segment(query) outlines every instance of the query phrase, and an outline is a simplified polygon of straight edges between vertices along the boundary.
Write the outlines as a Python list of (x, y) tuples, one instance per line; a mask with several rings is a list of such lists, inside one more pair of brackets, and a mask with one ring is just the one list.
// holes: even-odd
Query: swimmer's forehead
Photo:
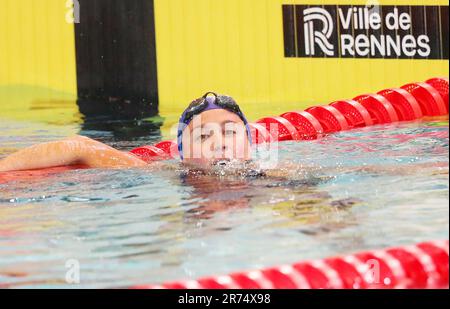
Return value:
[(217, 122), (211, 123), (212, 122), (197, 125), (193, 125), (191, 128), (191, 130), (198, 130), (202, 129), (207, 130), (211, 130), (219, 128), (222, 129), (222, 128), (229, 129), (235, 128), (237, 126), (244, 126), (241, 123), (230, 120), (225, 120), (221, 122)]
[(224, 110), (210, 110), (195, 116), (191, 122), (190, 122), (189, 126), (191, 130), (199, 128), (212, 128), (220, 126), (223, 127), (227, 125), (234, 125), (242, 123), (243, 124), (242, 120), (235, 114), (231, 112)]

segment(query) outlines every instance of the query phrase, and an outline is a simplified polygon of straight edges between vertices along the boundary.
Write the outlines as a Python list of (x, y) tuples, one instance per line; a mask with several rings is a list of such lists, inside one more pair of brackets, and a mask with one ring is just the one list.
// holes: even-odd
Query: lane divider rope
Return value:
[(289, 265), (285, 265), (224, 275), (206, 277), (196, 280), (179, 281), (157, 284), (131, 286), (135, 289), (268, 289), (361, 289), (430, 288), (449, 288), (449, 240), (445, 241), (431, 241), (414, 245), (363, 252), (345, 256), (328, 258), (321, 260), (305, 261)]

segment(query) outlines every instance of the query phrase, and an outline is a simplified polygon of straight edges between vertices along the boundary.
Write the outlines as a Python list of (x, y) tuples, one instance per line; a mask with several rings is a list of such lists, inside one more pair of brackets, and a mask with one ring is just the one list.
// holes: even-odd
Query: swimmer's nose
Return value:
[(215, 139), (213, 144), (212, 145), (212, 149), (214, 153), (216, 158), (221, 158), (225, 157), (226, 152), (227, 154), (228, 147), (225, 142), (225, 138), (223, 135), (221, 138), (217, 138)]
[(223, 147), (216, 147), (214, 150), (215, 158), (219, 159), (223, 159), (227, 158), (226, 153), (227, 155), (227, 147), (225, 146), (221, 146)]

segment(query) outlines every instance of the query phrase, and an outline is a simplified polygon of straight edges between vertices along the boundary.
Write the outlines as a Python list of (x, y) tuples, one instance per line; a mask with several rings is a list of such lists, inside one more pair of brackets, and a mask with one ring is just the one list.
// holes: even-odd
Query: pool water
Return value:
[[(70, 171), (43, 179), (25, 182), (17, 181), (0, 185), (0, 287), (110, 288), (194, 278), (355, 252), (438, 239), (448, 239), (449, 229), (448, 163), (449, 159), (448, 121), (401, 123), (354, 130), (331, 135), (316, 141), (279, 143), (276, 150), (279, 162), (313, 167), (313, 173), (291, 172), (292, 179), (244, 179), (237, 177), (210, 177), (204, 176), (182, 177), (176, 171), (114, 170), (86, 170)], [(20, 148), (37, 143), (64, 137), (79, 129), (77, 124), (63, 126), (1, 120), (0, 125), (0, 158)], [(158, 133), (144, 137), (127, 137), (126, 132), (119, 137), (106, 129), (84, 129), (80, 132), (124, 150), (158, 140)], [(80, 284), (66, 283), (66, 275), (73, 261), (79, 263)]]

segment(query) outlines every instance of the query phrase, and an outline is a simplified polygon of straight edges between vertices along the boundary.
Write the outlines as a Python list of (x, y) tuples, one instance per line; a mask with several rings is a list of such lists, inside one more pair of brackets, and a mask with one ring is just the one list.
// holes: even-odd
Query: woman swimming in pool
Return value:
[[(202, 97), (192, 102), (183, 113), (180, 118), (177, 137), (180, 157), (182, 164), (190, 170), (222, 175), (226, 173), (248, 176), (264, 176), (290, 178), (301, 175), (308, 177), (309, 172), (314, 171), (314, 168), (283, 163), (282, 167), (262, 170), (257, 162), (251, 160), (251, 133), (247, 120), (236, 102), (230, 97), (208, 92)], [(86, 137), (76, 136), (64, 140), (40, 144), (21, 150), (0, 161), (0, 172), (49, 168), (59, 166), (82, 165), (88, 168), (119, 168), (144, 167), (168, 169), (176, 169), (178, 166), (155, 162), (150, 165), (133, 154), (120, 151), (104, 144)], [(389, 166), (379, 167), (363, 166), (352, 168), (352, 171), (382, 172), (395, 173), (409, 173), (413, 171), (410, 166)], [(448, 173), (448, 164), (444, 168), (444, 173)], [(434, 166), (440, 169), (443, 166)]]
[[(205, 171), (210, 171), (226, 166), (235, 166), (246, 167), (251, 165), (251, 135), (247, 120), (237, 104), (231, 97), (211, 93), (207, 93), (203, 97), (193, 101), (183, 113), (179, 121), (178, 136), (178, 145), (181, 162), (189, 168)], [(149, 165), (133, 154), (123, 152), (86, 137), (74, 136), (63, 140), (36, 145), (19, 151), (0, 161), (0, 171), (11, 171), (37, 169), (73, 165), (82, 165), (88, 168), (112, 168), (143, 167)]]

